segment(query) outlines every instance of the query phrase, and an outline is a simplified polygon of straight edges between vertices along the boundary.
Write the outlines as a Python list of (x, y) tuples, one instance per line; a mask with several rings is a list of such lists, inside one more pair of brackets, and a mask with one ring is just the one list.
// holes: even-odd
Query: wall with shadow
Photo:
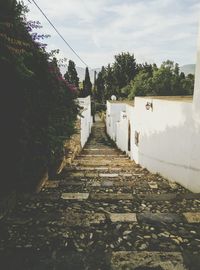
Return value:
[[(132, 120), (131, 156), (137, 163), (153, 172), (159, 173), (170, 180), (178, 182), (187, 188), (194, 192), (200, 192), (200, 125), (199, 116), (194, 109), (192, 102), (177, 100), (171, 101), (163, 99), (136, 98), (135, 103), (135, 107)], [(137, 146), (134, 141), (134, 135), (135, 131), (139, 132), (139, 143)], [(153, 109), (147, 110), (145, 106), (147, 102), (153, 102)]]

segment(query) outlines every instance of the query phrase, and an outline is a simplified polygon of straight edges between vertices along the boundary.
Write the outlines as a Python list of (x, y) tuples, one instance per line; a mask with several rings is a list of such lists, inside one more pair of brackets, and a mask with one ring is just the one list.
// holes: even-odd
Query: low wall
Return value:
[[(71, 165), (71, 164), (75, 158), (80, 152), (84, 146), (88, 139), (91, 132), (92, 123), (91, 108), (91, 103), (90, 96), (89, 96), (85, 98), (80, 98), (79, 97), (78, 102), (81, 108), (81, 116), (82, 117), (78, 116), (75, 126), (76, 133), (72, 135), (70, 139), (65, 142), (64, 147), (65, 154), (57, 170), (57, 174), (61, 173), (64, 167), (67, 166)], [(41, 190), (45, 183), (48, 179), (48, 174), (45, 174), (40, 181), (36, 189), (37, 194)]]
[(69, 140), (67, 140), (64, 146), (65, 151), (65, 155), (61, 164), (58, 170), (58, 174), (62, 171), (64, 167), (70, 165), (78, 154), (79, 154), (82, 149), (87, 141), (90, 135), (93, 122), (91, 114), (91, 100), (89, 95), (88, 97), (84, 98), (80, 98), (79, 97), (78, 102), (81, 107), (81, 116), (78, 116), (78, 118), (75, 126), (76, 132)]
[[(143, 98), (136, 97), (135, 100), (135, 105), (133, 117), (132, 133), (139, 133), (139, 140), (138, 145), (134, 142), (131, 147), (132, 158), (142, 166), (153, 172), (157, 172), (170, 180), (178, 182), (193, 192), (200, 192), (200, 126), (194, 114), (192, 100), (186, 100), (176, 99), (172, 100)], [(153, 107), (152, 109), (147, 110), (146, 107), (147, 102), (152, 103)]]
[[(200, 117), (197, 111), (197, 107), (190, 97), (136, 97), (134, 107), (127, 104), (120, 103), (114, 104), (107, 102), (107, 108), (106, 123), (108, 135), (115, 141), (117, 146), (128, 155), (137, 163), (154, 173), (159, 173), (168, 179), (177, 182), (194, 192), (200, 192)], [(145, 106), (149, 103), (153, 106), (149, 108)]]
[(131, 145), (131, 123), (132, 115), (134, 107), (133, 106), (133, 102), (131, 105), (125, 102), (123, 103), (117, 102), (107, 101), (106, 123), (107, 134), (112, 138), (110, 139), (114, 140), (118, 148), (123, 151), (126, 152), (127, 155), (131, 156), (131, 153), (129, 147), (129, 142)]
[(110, 137), (110, 138), (116, 142), (117, 130), (117, 123), (120, 119), (121, 111), (124, 111), (126, 108), (126, 104), (121, 103), (117, 103), (109, 101), (107, 101), (106, 121), (106, 129), (107, 133)]
[(61, 172), (65, 166), (71, 165), (71, 164), (75, 158), (80, 152), (82, 150), (81, 141), (81, 123), (80, 119), (78, 119), (75, 126), (76, 132), (76, 133), (72, 135), (70, 139), (66, 141), (64, 146), (65, 152), (65, 156), (64, 156), (60, 166), (57, 171), (58, 174), (61, 173)]
[(90, 135), (93, 122), (93, 119), (91, 113), (91, 97), (89, 96), (85, 98), (79, 98), (78, 100), (79, 104), (82, 108), (81, 113), (81, 117), (79, 117), (80, 121), (81, 139), (81, 147), (85, 147), (84, 146), (88, 139)]

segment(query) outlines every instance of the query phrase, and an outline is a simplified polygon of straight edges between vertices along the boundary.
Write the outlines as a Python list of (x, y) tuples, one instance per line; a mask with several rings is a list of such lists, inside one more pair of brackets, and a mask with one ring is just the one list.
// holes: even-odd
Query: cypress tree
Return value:
[(85, 97), (92, 94), (92, 84), (90, 80), (90, 77), (88, 67), (86, 67), (85, 74), (85, 80), (83, 82), (83, 96)]
[(69, 60), (68, 69), (68, 70), (64, 75), (65, 79), (70, 83), (74, 85), (78, 88), (79, 86), (79, 80), (75, 65), (75, 63), (71, 60)]

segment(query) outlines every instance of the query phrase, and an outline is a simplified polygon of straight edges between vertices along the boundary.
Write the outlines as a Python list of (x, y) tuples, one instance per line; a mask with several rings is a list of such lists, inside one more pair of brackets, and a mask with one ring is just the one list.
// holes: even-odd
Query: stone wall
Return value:
[(76, 123), (75, 129), (76, 127), (76, 132), (70, 139), (66, 141), (64, 146), (65, 152), (65, 156), (64, 156), (60, 166), (57, 171), (58, 174), (62, 171), (65, 166), (71, 165), (71, 164), (76, 156), (79, 154), (82, 148), (81, 143), (81, 121), (79, 118)]
[[(77, 155), (79, 155), (80, 152), (84, 146), (88, 139), (91, 132), (92, 123), (91, 108), (91, 99), (89, 95), (88, 97), (84, 98), (80, 98), (79, 97), (78, 102), (81, 108), (81, 116), (82, 117), (78, 116), (75, 126), (76, 131), (74, 135), (72, 135), (70, 139), (65, 141), (64, 148), (64, 153), (65, 153), (56, 171), (57, 175), (61, 173), (65, 166), (70, 166), (73, 161)], [(48, 179), (48, 173), (41, 178), (41, 179), (36, 189), (37, 194), (42, 188), (45, 184)]]
[(91, 132), (91, 128), (93, 123), (92, 121), (91, 110), (91, 99), (89, 95), (88, 97), (84, 98), (79, 98), (78, 101), (82, 109), (81, 113), (81, 117), (79, 116), (78, 118), (75, 126), (76, 132), (70, 139), (66, 141), (64, 147), (65, 151), (65, 155), (61, 164), (57, 171), (58, 174), (62, 171), (65, 166), (71, 165), (71, 164), (75, 158), (80, 152), (84, 146), (88, 139)]

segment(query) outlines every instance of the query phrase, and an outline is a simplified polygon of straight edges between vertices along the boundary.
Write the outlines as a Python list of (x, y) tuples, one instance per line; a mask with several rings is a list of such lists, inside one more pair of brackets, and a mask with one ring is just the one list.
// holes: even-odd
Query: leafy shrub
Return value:
[(5, 1), (0, 10), (0, 65), (1, 83), (3, 86), (1, 90), (2, 99), (4, 104), (2, 131), (3, 138), (2, 142), (2, 155), (4, 159), (4, 169), (5, 177), (1, 177), (2, 181), (3, 190), (7, 190), (19, 188), (29, 189), (36, 185), (39, 178), (44, 172), (56, 164), (63, 153), (63, 147), (64, 141), (72, 135), (74, 131), (74, 124), (78, 110), (78, 107), (75, 101), (76, 95), (76, 88), (63, 79), (58, 67), (56, 59), (51, 57), (45, 50), (45, 45), (40, 42), (45, 36), (38, 35), (32, 32), (40, 26), (37, 22), (27, 22), (24, 15), (26, 9), (22, 4), (11, 1), (13, 5), (7, 5)]

